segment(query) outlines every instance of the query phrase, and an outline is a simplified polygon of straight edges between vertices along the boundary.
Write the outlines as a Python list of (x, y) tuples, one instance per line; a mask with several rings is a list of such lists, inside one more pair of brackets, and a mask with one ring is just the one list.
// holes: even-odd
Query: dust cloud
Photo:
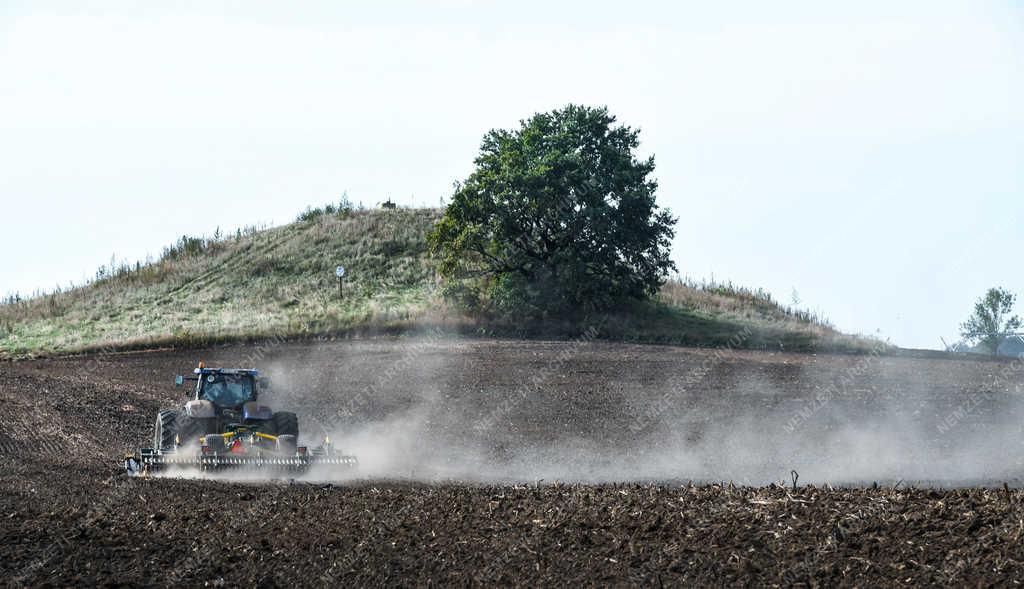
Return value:
[(317, 468), (305, 476), (308, 480), (379, 479), (478, 482), (583, 482), (686, 481), (759, 485), (792, 480), (794, 470), (802, 483), (956, 485), (1021, 481), (1024, 470), (1024, 405), (1020, 391), (1024, 365), (881, 357), (859, 373), (851, 370), (864, 358), (738, 352), (717, 359), (705, 351), (666, 347), (582, 342), (500, 342), (423, 337), (409, 339), (345, 343), (315, 348), (264, 363), (274, 382), (273, 404), (299, 412), (303, 442), (314, 447), (328, 435), (339, 450), (359, 457), (357, 471)]

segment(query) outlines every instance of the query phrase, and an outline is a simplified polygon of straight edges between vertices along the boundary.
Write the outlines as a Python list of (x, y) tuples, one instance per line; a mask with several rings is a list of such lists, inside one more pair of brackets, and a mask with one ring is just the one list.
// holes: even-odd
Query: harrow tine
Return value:
[(135, 470), (129, 469), (129, 458), (125, 458), (125, 469), (134, 474), (140, 471), (159, 472), (174, 468), (179, 468), (184, 470), (195, 469), (202, 471), (243, 470), (268, 471), (305, 471), (312, 467), (323, 465), (351, 468), (358, 466), (358, 461), (355, 456), (331, 456), (255, 457), (158, 454), (145, 454), (139, 459), (132, 458)]

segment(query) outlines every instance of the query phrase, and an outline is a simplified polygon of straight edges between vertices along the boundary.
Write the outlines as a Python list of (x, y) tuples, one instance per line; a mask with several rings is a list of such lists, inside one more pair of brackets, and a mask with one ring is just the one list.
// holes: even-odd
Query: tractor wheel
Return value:
[(158, 413), (154, 429), (153, 449), (164, 451), (173, 449), (179, 432), (178, 427), (178, 411), (174, 410), (163, 410)]
[(199, 438), (204, 436), (209, 433), (216, 433), (211, 431), (213, 428), (212, 419), (198, 419), (190, 417), (186, 415), (178, 415), (177, 420), (178, 432), (182, 446), (195, 443), (198, 444)]
[(272, 419), (274, 430), (274, 434), (278, 436), (285, 435), (294, 436), (297, 440), (299, 432), (297, 416), (291, 412), (277, 412), (273, 414)]

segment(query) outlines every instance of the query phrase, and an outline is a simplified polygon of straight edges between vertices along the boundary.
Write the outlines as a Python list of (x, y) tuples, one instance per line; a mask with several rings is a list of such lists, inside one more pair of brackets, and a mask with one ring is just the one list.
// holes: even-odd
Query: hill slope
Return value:
[[(68, 291), (0, 304), (0, 355), (15, 356), (214, 343), (219, 341), (405, 331), (431, 326), (464, 332), (533, 336), (573, 337), (583, 331), (582, 326), (552, 322), (524, 325), (478, 321), (453, 310), (437, 295), (434, 265), (427, 252), (426, 234), (441, 213), (433, 208), (338, 212), (310, 210), (292, 224), (258, 231), (252, 230), (217, 239), (184, 238), (166, 250), (156, 263), (102, 269), (92, 283)], [(778, 305), (765, 293), (715, 285), (699, 286), (670, 282), (661, 293), (660, 302), (639, 304), (621, 312), (593, 319), (589, 333), (613, 339), (760, 348), (866, 350), (871, 343), (839, 334), (826, 323)], [(340, 263), (346, 267), (344, 298), (340, 298), (333, 269)]]

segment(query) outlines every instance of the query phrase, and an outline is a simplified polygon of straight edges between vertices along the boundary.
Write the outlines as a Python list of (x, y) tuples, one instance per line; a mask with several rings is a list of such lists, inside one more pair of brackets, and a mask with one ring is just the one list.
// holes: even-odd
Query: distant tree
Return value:
[(1011, 315), (1015, 301), (1015, 295), (1002, 288), (992, 288), (975, 304), (973, 313), (965, 323), (961, 324), (961, 335), (970, 342), (981, 345), (995, 355), (1007, 332), (1012, 332), (1021, 327), (1022, 323), (1019, 317)]
[(468, 305), (504, 312), (544, 314), (608, 309), (625, 300), (644, 298), (656, 292), (674, 266), (669, 255), (675, 217), (655, 204), (656, 181), (650, 177), (654, 169), (654, 158), (639, 159), (636, 155), (639, 130), (617, 125), (607, 109), (570, 105), (562, 109), (534, 115), (514, 130), (492, 130), (484, 136), (473, 174), (457, 186), (451, 201), (430, 237), (431, 250), (440, 256), (440, 272), (448, 278), (464, 279), (448, 291)]

